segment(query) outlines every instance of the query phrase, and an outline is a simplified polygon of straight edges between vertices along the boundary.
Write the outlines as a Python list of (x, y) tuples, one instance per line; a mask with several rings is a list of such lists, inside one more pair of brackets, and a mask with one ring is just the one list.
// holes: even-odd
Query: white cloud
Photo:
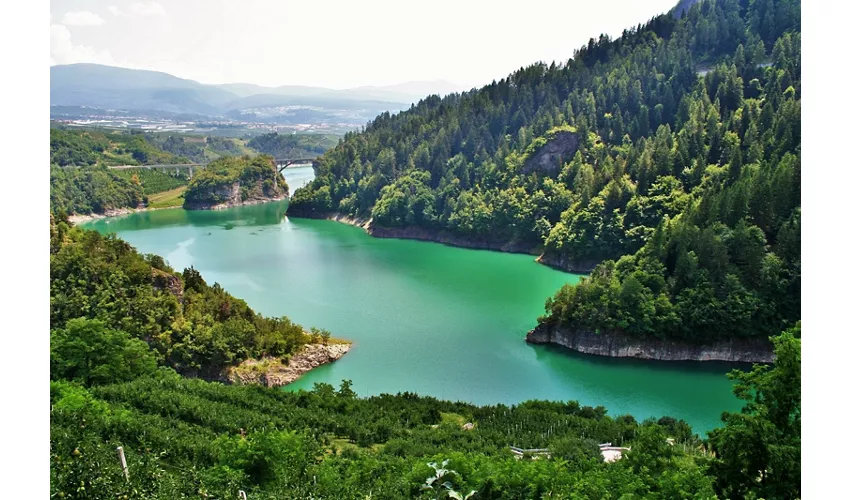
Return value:
[(109, 65), (115, 65), (116, 63), (108, 50), (98, 50), (90, 46), (80, 45), (74, 45), (70, 31), (65, 25), (59, 24), (54, 24), (50, 26), (50, 65), (60, 64), (87, 63), (95, 63)]
[(154, 0), (148, 0), (131, 4), (129, 8), (131, 13), (142, 16), (165, 16), (167, 15), (164, 7), (158, 2)]
[(62, 23), (69, 26), (98, 26), (104, 23), (105, 21), (102, 17), (95, 13), (88, 11), (74, 11), (72, 12), (67, 12), (62, 19)]
[(117, 6), (113, 5), (107, 6), (108, 11), (115, 16), (132, 17), (147, 17), (160, 16), (164, 17), (168, 14), (162, 4), (154, 0), (144, 0), (146, 1), (135, 2), (130, 5), (128, 10), (123, 10)]

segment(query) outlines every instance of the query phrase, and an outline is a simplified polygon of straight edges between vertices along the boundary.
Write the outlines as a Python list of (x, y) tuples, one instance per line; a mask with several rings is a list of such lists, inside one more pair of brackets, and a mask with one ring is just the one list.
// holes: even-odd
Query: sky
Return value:
[(590, 38), (606, 33), (615, 38), (624, 30), (672, 8), (676, 0), (524, 0), (507, 3), (471, 0), (388, 1), (284, 0), (50, 0), (50, 65), (86, 62), (160, 71), (206, 83), (252, 83), (265, 86), (306, 85), (341, 89), (369, 85), (390, 85), (411, 81), (445, 80), (463, 88), (479, 87), (537, 61), (564, 62)]

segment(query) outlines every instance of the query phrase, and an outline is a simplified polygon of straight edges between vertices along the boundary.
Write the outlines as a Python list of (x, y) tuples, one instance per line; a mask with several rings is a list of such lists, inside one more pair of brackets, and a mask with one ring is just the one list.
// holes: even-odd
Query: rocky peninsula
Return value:
[(702, 345), (692, 344), (674, 340), (648, 339), (634, 338), (618, 332), (598, 332), (546, 323), (541, 323), (527, 334), (526, 342), (537, 344), (555, 344), (581, 353), (611, 357), (617, 357), (671, 361), (714, 361), (760, 363), (772, 363), (774, 359), (772, 344), (766, 339), (730, 339)]
[(226, 369), (224, 377), (228, 382), (239, 384), (260, 384), (269, 387), (273, 387), (286, 385), (296, 380), (305, 373), (319, 366), (338, 360), (350, 350), (352, 343), (339, 341), (334, 343), (322, 344), (307, 344), (287, 361), (272, 357), (263, 358), (259, 360), (249, 358), (237, 366)]
[(277, 170), (272, 157), (265, 155), (254, 157), (225, 157), (210, 163), (206, 168), (196, 174), (190, 181), (185, 195), (183, 208), (190, 210), (214, 210), (281, 200), (288, 197), (288, 187), (283, 177)]

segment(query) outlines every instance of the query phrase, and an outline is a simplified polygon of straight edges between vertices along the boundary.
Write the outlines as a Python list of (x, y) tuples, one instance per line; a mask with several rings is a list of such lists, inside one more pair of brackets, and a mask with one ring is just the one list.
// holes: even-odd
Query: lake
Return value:
[[(94, 221), (83, 226), (103, 232), (114, 232), (143, 252), (161, 254), (177, 271), (193, 265), (209, 283), (217, 282), (264, 315), (286, 315), (300, 324), (330, 329), (333, 335), (355, 342), (351, 351), (339, 361), (312, 371), (285, 389), (311, 388), (316, 381), (337, 385), (346, 378), (354, 382), (353, 388), (360, 396), (407, 391), (481, 404), (514, 404), (528, 399), (577, 400), (583, 405), (605, 406), (612, 415), (629, 413), (639, 419), (669, 415), (687, 420), (700, 435), (720, 424), (721, 411), (741, 409), (731, 392), (731, 382), (724, 376), (733, 366), (721, 363), (659, 362), (604, 358), (578, 354), (561, 348), (525, 344), (524, 336), (544, 311), (544, 300), (566, 283), (577, 283), (579, 276), (554, 270), (534, 262), (533, 256), (456, 248), (428, 242), (372, 238), (360, 228), (329, 221), (285, 217), (286, 201), (215, 211), (158, 210)], [(312, 179), (311, 167), (292, 167), (284, 170), (291, 191)]]

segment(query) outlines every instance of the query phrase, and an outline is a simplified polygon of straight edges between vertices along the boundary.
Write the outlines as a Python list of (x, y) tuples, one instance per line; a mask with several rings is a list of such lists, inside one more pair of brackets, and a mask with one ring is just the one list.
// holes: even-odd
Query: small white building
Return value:
[(600, 453), (603, 455), (604, 462), (609, 463), (619, 460), (622, 456), (623, 451), (629, 451), (632, 449), (629, 447), (615, 447), (611, 446), (611, 443), (604, 443), (599, 445), (600, 449)]

